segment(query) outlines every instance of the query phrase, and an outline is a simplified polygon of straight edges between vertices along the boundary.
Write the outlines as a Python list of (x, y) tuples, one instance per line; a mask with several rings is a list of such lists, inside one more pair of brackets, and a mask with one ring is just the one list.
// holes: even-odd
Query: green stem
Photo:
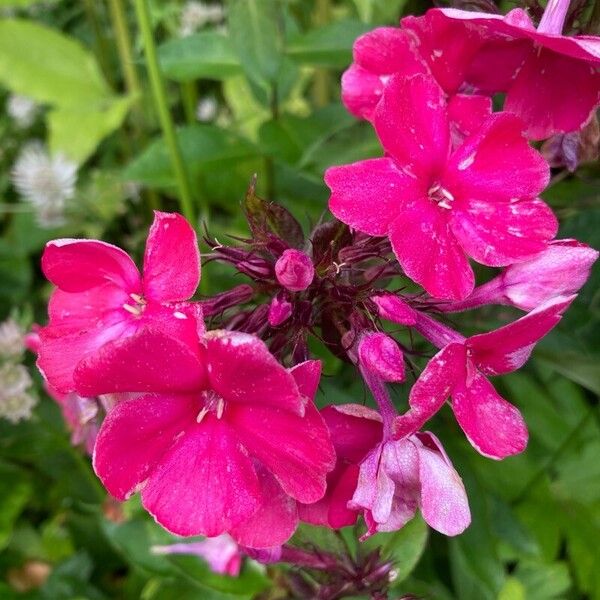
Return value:
[(148, 72), (155, 103), (163, 133), (175, 174), (179, 195), (180, 206), (183, 214), (192, 225), (196, 226), (195, 213), (190, 184), (181, 152), (177, 139), (173, 121), (168, 104), (165, 85), (160, 69), (152, 29), (147, 0), (134, 0), (138, 22), (142, 36)]
[(114, 88), (114, 79), (109, 57), (109, 49), (107, 41), (103, 31), (103, 27), (98, 16), (95, 4), (92, 0), (84, 0), (84, 9), (88, 20), (93, 31), (95, 48), (96, 54), (100, 67), (110, 86)]
[(189, 124), (194, 124), (196, 121), (196, 110), (198, 103), (198, 91), (194, 82), (192, 81), (181, 83), (182, 100), (186, 119)]
[[(323, 107), (329, 103), (329, 93), (331, 82), (330, 71), (326, 68), (315, 68), (313, 79), (312, 93), (314, 102), (317, 107)], [(331, 9), (330, 4), (330, 0), (317, 0), (314, 13), (313, 20), (315, 27), (319, 27), (327, 24), (330, 20), (330, 15)]]
[(593, 6), (592, 13), (586, 29), (588, 34), (594, 35), (598, 35), (600, 32), (600, 0), (596, 0)]

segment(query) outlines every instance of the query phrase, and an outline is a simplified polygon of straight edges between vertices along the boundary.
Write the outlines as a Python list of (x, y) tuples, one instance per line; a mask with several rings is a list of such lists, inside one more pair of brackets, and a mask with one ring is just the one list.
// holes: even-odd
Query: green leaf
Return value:
[(61, 152), (77, 163), (82, 163), (92, 154), (102, 139), (120, 127), (130, 108), (133, 99), (128, 97), (113, 97), (99, 102), (82, 105), (55, 108), (49, 114), (50, 139), (49, 144), (52, 152)]
[(525, 588), (527, 600), (551, 600), (565, 598), (565, 594), (571, 585), (568, 567), (564, 562), (558, 562), (551, 564), (546, 564), (527, 560), (520, 562), (514, 575), (522, 582)]
[(497, 600), (525, 600), (527, 599), (525, 587), (523, 585), (518, 579), (510, 577), (506, 581), (499, 593)]
[(289, 41), (286, 51), (290, 57), (299, 63), (337, 68), (343, 68), (349, 65), (352, 60), (352, 49), (355, 39), (367, 31), (370, 27), (359, 21), (349, 20), (337, 21), (294, 37)]
[(30, 97), (40, 102), (65, 106), (71, 104), (81, 105), (87, 102), (95, 102), (109, 94), (108, 86), (103, 79), (94, 56), (77, 41), (44, 25), (24, 20), (14, 20), (0, 20), (0, 81), (10, 89)]
[(184, 82), (202, 78), (218, 80), (222, 80), (241, 73), (240, 62), (229, 38), (217, 32), (202, 32), (188, 37), (172, 39), (160, 46), (158, 52), (161, 68), (166, 77), (179, 82)]
[(283, 14), (280, 0), (231, 0), (229, 8), (229, 30), (231, 39), (241, 64), (247, 77), (262, 87), (270, 88), (277, 78), (282, 63), (284, 51), (284, 39), (282, 29)]
[(565, 377), (595, 393), (600, 395), (600, 370), (598, 367), (598, 357), (590, 357), (574, 351), (560, 351), (552, 349), (542, 348), (538, 348), (536, 354), (536, 359), (550, 366)]
[(0, 463), (0, 549), (3, 549), (7, 544), (11, 536), (14, 524), (16, 520), (27, 503), (32, 493), (32, 487), (27, 473), (22, 470), (7, 463)]
[(402, 9), (408, 0), (353, 0), (360, 17), (364, 22), (375, 25), (387, 24), (397, 25), (399, 19), (402, 14)]

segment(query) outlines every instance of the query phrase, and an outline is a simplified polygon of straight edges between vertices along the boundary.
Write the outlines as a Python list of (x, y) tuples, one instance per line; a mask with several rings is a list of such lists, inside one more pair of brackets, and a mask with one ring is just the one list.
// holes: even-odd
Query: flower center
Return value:
[(201, 398), (204, 404), (203, 408), (200, 411), (197, 416), (196, 420), (199, 424), (209, 412), (214, 414), (219, 420), (223, 415), (225, 404), (225, 400), (213, 390), (206, 390), (201, 392)]
[(448, 209), (448, 210), (452, 208), (452, 204), (454, 201), (454, 197), (449, 191), (442, 187), (439, 183), (433, 184), (428, 191), (428, 195), (429, 199), (437, 204), (441, 208)]
[(147, 304), (146, 300), (140, 294), (131, 293), (130, 297), (134, 303), (126, 303), (122, 305), (123, 309), (124, 309), (131, 314), (137, 317), (141, 316), (145, 309)]

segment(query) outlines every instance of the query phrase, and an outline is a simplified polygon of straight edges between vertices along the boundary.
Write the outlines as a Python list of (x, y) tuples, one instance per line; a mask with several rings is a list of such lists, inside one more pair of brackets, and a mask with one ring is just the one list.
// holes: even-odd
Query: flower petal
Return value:
[(424, 287), (427, 292), (436, 298), (458, 300), (463, 299), (470, 294), (474, 286), (474, 275), (466, 256), (449, 227), (448, 216), (430, 200), (423, 199), (404, 206), (400, 215), (390, 226), (389, 236), (394, 252), (406, 274), (412, 279)]
[(228, 531), (252, 517), (260, 507), (261, 497), (259, 482), (252, 463), (243, 450), (235, 434), (224, 420), (219, 420), (208, 414), (200, 424), (191, 425), (162, 458), (151, 474), (141, 494), (144, 507), (152, 514), (158, 523), (174, 534), (186, 536), (193, 535), (215, 536)]
[(399, 169), (397, 165), (390, 158), (378, 158), (358, 162), (350, 165), (329, 168), (325, 173), (325, 181), (331, 191), (329, 206), (332, 213), (341, 221), (352, 227), (370, 235), (381, 236), (386, 234), (390, 223), (396, 218), (403, 202), (422, 195), (418, 182)]
[(198, 409), (198, 402), (190, 396), (146, 395), (118, 402), (105, 418), (97, 438), (93, 458), (94, 470), (108, 491), (117, 499), (124, 500), (132, 494), (141, 483), (145, 481), (154, 468), (179, 435), (194, 423)]
[(416, 75), (408, 79), (399, 74), (392, 77), (385, 89), (382, 99), (377, 107), (374, 121), (375, 129), (384, 148), (406, 172), (426, 179), (437, 176), (447, 160), (450, 144), (449, 127), (444, 94), (441, 88), (430, 75)]
[(471, 352), (476, 365), (484, 373), (490, 375), (496, 375), (514, 371), (521, 367), (527, 360), (536, 343), (550, 331), (559, 321), (576, 296), (560, 296), (545, 303), (521, 318), (500, 328), (487, 333), (473, 336), (467, 340), (467, 346)]
[(383, 93), (385, 85), (379, 75), (367, 70), (357, 64), (352, 64), (343, 74), (341, 80), (342, 91), (341, 94), (342, 101), (347, 110), (356, 117), (372, 121), (375, 109)]
[(319, 386), (322, 368), (322, 364), (320, 360), (307, 360), (291, 368), (289, 371), (292, 375), (298, 387), (299, 392), (310, 401), (313, 401)]
[(455, 148), (461, 145), (464, 139), (477, 132), (492, 112), (492, 101), (489, 96), (475, 95), (455, 94), (448, 100), (448, 115), (450, 122), (452, 141), (453, 148)]
[(42, 258), (42, 269), (46, 277), (65, 292), (81, 292), (110, 282), (124, 289), (129, 293), (140, 291), (141, 282), (139, 273), (135, 264), (125, 251), (115, 246), (101, 241), (81, 239), (57, 239), (47, 243)]
[(149, 233), (145, 249), (143, 275), (144, 295), (148, 298), (161, 302), (171, 302), (187, 300), (194, 294), (200, 280), (201, 264), (196, 233), (187, 221), (180, 214), (155, 211), (154, 220)]
[(228, 402), (257, 406), (269, 406), (301, 415), (304, 410), (304, 401), (293, 376), (278, 362), (259, 338), (245, 333), (218, 330), (208, 332), (205, 337), (206, 345), (205, 355), (208, 367), (210, 386)]
[(501, 397), (495, 390), (490, 382), (480, 373), (475, 372), (470, 378), (470, 382), (459, 382), (455, 387), (452, 394), (452, 408), (460, 426), (475, 449), (483, 455), (495, 459), (500, 459), (522, 452), (527, 445), (528, 437), (527, 427), (518, 409)]
[(322, 418), (312, 403), (307, 403), (305, 416), (301, 417), (284, 409), (279, 409), (263, 404), (231, 403), (226, 410), (226, 418), (250, 454), (257, 459), (275, 476), (285, 492), (299, 501), (305, 503), (315, 502), (324, 496), (326, 474), (334, 468), (335, 455), (328, 431)]

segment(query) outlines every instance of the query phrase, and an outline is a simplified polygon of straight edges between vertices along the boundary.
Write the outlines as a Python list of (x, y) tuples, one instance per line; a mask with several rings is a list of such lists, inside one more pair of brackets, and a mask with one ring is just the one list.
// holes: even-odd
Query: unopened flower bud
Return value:
[(359, 344), (358, 354), (359, 362), (362, 368), (366, 369), (380, 377), (385, 381), (390, 382), (400, 382), (404, 380), (405, 374), (403, 355), (396, 342), (390, 337), (383, 333), (369, 333), (363, 336)]
[(272, 327), (277, 327), (286, 321), (292, 315), (292, 304), (286, 298), (281, 295), (277, 295), (272, 300), (269, 307), (268, 319), (269, 323)]
[(384, 319), (388, 320), (392, 322), (404, 325), (411, 326), (415, 325), (417, 319), (415, 311), (405, 302), (392, 293), (385, 293), (376, 295), (370, 297), (377, 307), (379, 316)]
[(313, 280), (315, 272), (313, 264), (310, 258), (304, 252), (294, 249), (289, 249), (284, 251), (275, 264), (275, 271), (277, 279), (281, 286), (290, 291), (296, 292), (305, 290), (309, 287)]

